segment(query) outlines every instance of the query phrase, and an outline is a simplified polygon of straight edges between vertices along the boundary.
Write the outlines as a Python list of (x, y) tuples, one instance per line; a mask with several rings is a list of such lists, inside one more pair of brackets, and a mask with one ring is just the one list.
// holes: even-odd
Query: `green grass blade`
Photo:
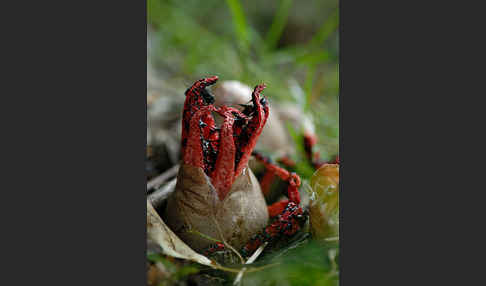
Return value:
[(306, 95), (304, 108), (304, 112), (309, 112), (310, 108), (311, 110), (311, 105), (312, 91), (314, 83), (314, 79), (316, 75), (316, 64), (312, 63), (308, 65), (307, 73), (304, 88)]
[(147, 22), (153, 25), (158, 26), (161, 21), (165, 15), (164, 14), (166, 11), (162, 6), (161, 2), (156, 0), (148, 0), (147, 3)]
[(265, 40), (265, 44), (268, 50), (273, 50), (276, 46), (281, 36), (287, 22), (288, 17), (290, 9), (292, 5), (293, 0), (282, 0), (274, 18), (271, 26), (266, 36)]
[(310, 42), (310, 45), (313, 46), (322, 45), (333, 32), (338, 28), (339, 22), (339, 11), (337, 8), (322, 25), (319, 30)]
[(248, 51), (249, 47), (249, 43), (248, 30), (246, 22), (245, 15), (243, 9), (239, 0), (225, 0), (229, 7), (232, 17), (236, 35), (243, 51)]

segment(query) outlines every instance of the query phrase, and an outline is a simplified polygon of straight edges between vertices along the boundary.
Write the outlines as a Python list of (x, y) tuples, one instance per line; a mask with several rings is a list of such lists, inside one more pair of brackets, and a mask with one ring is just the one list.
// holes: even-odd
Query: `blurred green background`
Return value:
[(158, 0), (148, 0), (149, 62), (158, 73), (157, 76), (176, 86), (189, 86), (192, 82), (205, 76), (217, 75), (223, 80), (238, 80), (252, 87), (262, 82), (268, 85), (265, 93), (272, 101), (291, 102), (301, 107), (303, 112), (312, 117), (319, 137), (318, 148), (323, 159), (330, 160), (338, 153), (339, 128), (338, 123), (338, 94), (339, 90), (338, 65), (339, 60), (338, 19), (338, 0), (314, 0), (294, 1), (290, 0), (268, 1), (209, 0), (203, 1), (190, 0), (182, 1)]

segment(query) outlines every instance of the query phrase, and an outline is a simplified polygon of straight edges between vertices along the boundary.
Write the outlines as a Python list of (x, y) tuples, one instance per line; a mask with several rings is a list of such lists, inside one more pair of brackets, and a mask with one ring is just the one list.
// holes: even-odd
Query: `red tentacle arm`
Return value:
[(237, 147), (240, 152), (240, 158), (237, 158), (239, 161), (236, 168), (235, 173), (236, 176), (240, 174), (242, 170), (247, 164), (253, 150), (256, 144), (258, 138), (262, 131), (268, 117), (269, 113), (269, 109), (265, 99), (262, 100), (260, 97), (261, 92), (267, 87), (264, 84), (256, 86), (252, 94), (253, 111), (251, 120), (249, 122), (247, 127), (240, 136), (245, 137), (239, 143)]
[(281, 164), (287, 167), (292, 168), (296, 166), (296, 163), (289, 157), (287, 156), (285, 156), (280, 158), (279, 157), (278, 162)]
[(184, 164), (188, 164), (194, 166), (199, 167), (204, 169), (205, 167), (201, 132), (200, 127), (201, 129), (201, 119), (210, 116), (211, 108), (212, 107), (206, 106), (197, 111), (191, 119), (189, 124), (190, 128), (187, 140), (187, 144), (183, 154), (183, 160)]
[(306, 221), (306, 216), (301, 208), (293, 202), (289, 202), (281, 214), (277, 216), (275, 220), (261, 232), (257, 234), (245, 245), (241, 251), (244, 256), (248, 256), (254, 252), (263, 242), (271, 242), (278, 239), (283, 235), (289, 237), (293, 235), (301, 228), (301, 224)]
[(234, 119), (230, 109), (224, 106), (217, 112), (224, 117), (224, 121), (221, 127), (219, 144), (220, 146), (215, 165), (215, 169), (211, 175), (213, 185), (217, 189), (220, 200), (223, 200), (226, 195), (230, 190), (234, 180), (235, 174), (234, 175), (235, 163), (235, 156), (236, 150), (233, 135), (233, 131)]
[(301, 182), (300, 177), (296, 173), (292, 173), (272, 163), (270, 159), (264, 156), (257, 152), (253, 152), (254, 157), (263, 163), (267, 172), (273, 173), (283, 180), (288, 182), (287, 194), (288, 200), (283, 200), (275, 203), (268, 207), (268, 210), (271, 217), (276, 216), (282, 213), (290, 202), (299, 205), (300, 203), (300, 194), (298, 190), (300, 186)]
[(304, 133), (304, 149), (308, 160), (316, 170), (323, 166), (325, 164), (332, 163), (330, 164), (335, 163), (339, 164), (339, 156), (336, 156), (336, 157), (333, 161), (329, 162), (320, 159), (320, 154), (317, 150), (316, 152), (314, 148), (316, 144), (318, 139), (316, 135), (306, 132), (308, 133)]
[(186, 97), (184, 105), (182, 124), (181, 149), (182, 154), (184, 154), (189, 134), (190, 126), (190, 122), (192, 117), (201, 107), (207, 103), (211, 103), (211, 97), (206, 96), (205, 89), (206, 87), (214, 84), (218, 79), (217, 75), (209, 78), (204, 78), (197, 81), (185, 92)]
[(265, 196), (269, 194), (271, 185), (274, 180), (275, 176), (275, 174), (269, 171), (266, 171), (260, 181), (260, 186), (262, 191)]

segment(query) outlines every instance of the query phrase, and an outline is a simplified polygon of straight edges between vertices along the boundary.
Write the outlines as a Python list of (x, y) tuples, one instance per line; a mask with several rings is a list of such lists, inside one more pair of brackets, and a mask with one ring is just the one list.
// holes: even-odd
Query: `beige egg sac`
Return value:
[(176, 190), (170, 195), (163, 218), (169, 227), (186, 243), (192, 248), (200, 253), (216, 242), (207, 239), (207, 237), (221, 241), (222, 235), (227, 243), (237, 249), (243, 247), (253, 235), (260, 231), (268, 224), (269, 218), (267, 206), (256, 177), (249, 168), (245, 168), (234, 182), (230, 191), (222, 201), (218, 198), (217, 193), (203, 169), (187, 165), (182, 165), (178, 174)]

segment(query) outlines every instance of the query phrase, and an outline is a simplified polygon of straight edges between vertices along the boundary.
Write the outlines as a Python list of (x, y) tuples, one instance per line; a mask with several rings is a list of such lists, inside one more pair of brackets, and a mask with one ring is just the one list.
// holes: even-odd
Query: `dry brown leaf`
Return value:
[(147, 237), (158, 244), (164, 250), (164, 254), (178, 258), (190, 260), (208, 266), (214, 267), (214, 263), (206, 257), (196, 252), (188, 246), (168, 227), (157, 213), (149, 201), (147, 200)]

